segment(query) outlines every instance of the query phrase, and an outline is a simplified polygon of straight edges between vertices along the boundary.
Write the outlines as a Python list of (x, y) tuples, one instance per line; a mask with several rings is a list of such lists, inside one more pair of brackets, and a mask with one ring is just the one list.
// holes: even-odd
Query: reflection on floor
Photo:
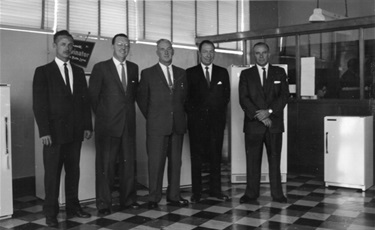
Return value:
[[(139, 203), (143, 205), (138, 210), (119, 210), (118, 204), (113, 206), (113, 213), (106, 216), (98, 215), (94, 202), (83, 203), (84, 210), (92, 214), (91, 219), (66, 218), (65, 211), (61, 211), (58, 217), (59, 229), (82, 229), (86, 230), (95, 229), (147, 230), (152, 229), (188, 230), (193, 229), (197, 230), (210, 229), (240, 230), (247, 229), (295, 229), (299, 230), (310, 229), (334, 229), (343, 230), (347, 229), (356, 230), (366, 229), (373, 230), (375, 226), (375, 186), (364, 192), (358, 190), (334, 187), (325, 188), (322, 181), (314, 177), (303, 175), (288, 175), (288, 179), (284, 187), (289, 202), (285, 204), (271, 202), (269, 184), (262, 184), (260, 198), (251, 204), (240, 204), (239, 199), (244, 192), (245, 184), (230, 184), (229, 166), (223, 166), (222, 185), (223, 191), (232, 198), (225, 202), (207, 196), (198, 204), (191, 204), (187, 207), (181, 208), (166, 205), (165, 196), (156, 210), (147, 210), (147, 189), (138, 189)], [(46, 229), (45, 220), (42, 210), (42, 201), (34, 197), (28, 196), (14, 199), (14, 212), (13, 219), (0, 220), (0, 230), (7, 229), (23, 229), (27, 230)], [(189, 188), (182, 190), (182, 197), (190, 199), (191, 193)], [(115, 201), (118, 194), (114, 193)]]

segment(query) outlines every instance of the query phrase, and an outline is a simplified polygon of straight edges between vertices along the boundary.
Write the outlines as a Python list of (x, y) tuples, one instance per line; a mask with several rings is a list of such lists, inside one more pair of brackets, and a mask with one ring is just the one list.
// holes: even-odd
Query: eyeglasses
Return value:
[(122, 43), (120, 42), (115, 44), (118, 46), (124, 46), (125, 48), (129, 48), (130, 46), (130, 44), (126, 43)]

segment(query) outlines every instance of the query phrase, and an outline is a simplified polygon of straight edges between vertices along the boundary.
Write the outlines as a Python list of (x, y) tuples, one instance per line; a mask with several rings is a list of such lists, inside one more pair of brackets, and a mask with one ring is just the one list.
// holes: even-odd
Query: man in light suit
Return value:
[(191, 202), (195, 203), (200, 201), (202, 189), (202, 163), (204, 158), (207, 158), (210, 166), (210, 195), (219, 199), (227, 200), (228, 196), (222, 193), (221, 188), (221, 166), (222, 150), (227, 107), (230, 97), (229, 75), (226, 69), (213, 64), (215, 53), (215, 46), (211, 41), (205, 40), (200, 43), (199, 48), (199, 54), (201, 63), (186, 70), (187, 74), (188, 88), (188, 98), (186, 104), (186, 108), (188, 115), (188, 124), (191, 154), (192, 186), (192, 193)]
[(186, 117), (184, 108), (184, 104), (186, 99), (187, 87), (186, 75), (184, 70), (171, 64), (174, 53), (171, 42), (165, 39), (162, 39), (157, 42), (157, 49), (156, 53), (159, 58), (159, 63), (142, 71), (140, 83), (138, 90), (137, 100), (139, 108), (146, 119), (146, 131), (147, 137), (146, 141), (148, 158), (149, 180), (149, 196), (148, 209), (156, 209), (162, 197), (162, 188), (164, 169), (167, 156), (168, 158), (168, 177), (167, 202), (172, 205), (179, 206), (186, 206), (189, 202), (180, 196), (180, 183), (181, 161), (183, 138), (186, 131)]
[(245, 113), (244, 124), (247, 173), (247, 185), (245, 193), (240, 199), (240, 203), (248, 203), (256, 200), (259, 196), (263, 144), (265, 144), (267, 152), (269, 168), (269, 174), (271, 189), (271, 195), (274, 201), (284, 203), (288, 202), (283, 193), (281, 182), (280, 164), (282, 144), (282, 133), (284, 132), (283, 113), (284, 107), (286, 106), (289, 95), (288, 83), (286, 74), (283, 68), (277, 67), (269, 64), (270, 52), (267, 44), (261, 42), (254, 45), (253, 49), (256, 65), (241, 72), (239, 84), (239, 98), (240, 104)]
[(112, 40), (113, 58), (96, 64), (93, 69), (89, 84), (89, 92), (93, 111), (95, 115), (95, 132), (96, 154), (96, 204), (99, 214), (106, 215), (111, 214), (112, 198), (111, 194), (113, 189), (115, 176), (117, 159), (119, 167), (120, 201), (120, 208), (124, 209), (129, 208), (138, 208), (139, 204), (136, 201), (136, 180), (135, 176), (136, 152), (135, 148), (136, 144), (135, 135), (135, 101), (138, 82), (138, 67), (136, 64), (126, 60), (130, 47), (129, 38), (124, 34), (116, 34)]
[(62, 166), (65, 170), (65, 178), (66, 212), (68, 217), (88, 218), (92, 215), (83, 211), (79, 203), (78, 194), (80, 171), (80, 153), (82, 142), (84, 137), (88, 139), (91, 137), (92, 127), (91, 112), (88, 99), (86, 79), (83, 69), (69, 62), (69, 58), (73, 48), (73, 38), (66, 29), (58, 32), (54, 36), (54, 41), (53, 45), (56, 51), (56, 55), (55, 60), (43, 66), (37, 68), (34, 75), (33, 86), (33, 109), (43, 146), (43, 151), (45, 198), (43, 208), (44, 213), (46, 217), (46, 224), (51, 227), (58, 226), (57, 216), (59, 211), (58, 199), (59, 195), (60, 177)]

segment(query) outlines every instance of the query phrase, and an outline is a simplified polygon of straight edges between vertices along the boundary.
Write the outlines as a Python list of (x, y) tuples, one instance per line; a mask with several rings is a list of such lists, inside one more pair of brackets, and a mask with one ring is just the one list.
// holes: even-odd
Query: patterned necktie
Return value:
[(169, 67), (167, 66), (168, 84), (170, 89), (173, 89), (173, 84), (170, 71)]
[(69, 73), (67, 66), (67, 63), (64, 63), (64, 67), (65, 79), (66, 83), (65, 81), (67, 87), (68, 87), (69, 92), (72, 93), (70, 84)]
[(206, 72), (205, 74), (207, 83), (209, 88), (210, 86), (210, 75), (208, 69), (210, 68), (206, 66), (205, 69), (206, 69), (205, 73)]
[(121, 77), (123, 86), (125, 91), (126, 91), (127, 86), (125, 70), (124, 65), (124, 63), (121, 63)]

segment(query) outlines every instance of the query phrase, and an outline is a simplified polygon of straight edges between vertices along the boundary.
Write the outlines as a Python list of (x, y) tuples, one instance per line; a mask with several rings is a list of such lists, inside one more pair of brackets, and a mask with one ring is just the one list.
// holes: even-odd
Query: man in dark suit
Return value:
[(256, 200), (259, 196), (261, 172), (261, 165), (263, 148), (263, 144), (265, 144), (267, 152), (269, 168), (269, 174), (271, 189), (271, 195), (274, 201), (284, 203), (288, 202), (283, 193), (281, 182), (280, 164), (282, 144), (282, 132), (284, 132), (283, 111), (289, 96), (287, 77), (283, 68), (277, 67), (269, 64), (270, 53), (268, 44), (261, 42), (254, 45), (253, 49), (256, 65), (241, 72), (239, 84), (239, 98), (240, 104), (245, 113), (244, 124), (247, 173), (247, 185), (245, 193), (240, 199), (240, 203), (247, 203)]
[(56, 55), (55, 60), (43, 66), (37, 68), (34, 75), (33, 86), (33, 109), (39, 132), (43, 146), (43, 158), (45, 174), (44, 178), (45, 194), (43, 209), (46, 219), (46, 225), (53, 227), (58, 226), (57, 217), (59, 211), (58, 196), (59, 198), (60, 176), (63, 165), (66, 173), (65, 178), (66, 210), (68, 217), (74, 217), (88, 218), (92, 215), (83, 211), (79, 203), (78, 194), (80, 170), (79, 166), (81, 145), (84, 137), (88, 139), (91, 137), (92, 131), (91, 111), (89, 105), (87, 91), (87, 86), (84, 72), (82, 68), (76, 66), (69, 61), (69, 57), (73, 49), (73, 38), (66, 29), (55, 33), (53, 46), (56, 51)]
[(113, 58), (96, 64), (93, 69), (89, 83), (89, 92), (92, 106), (95, 116), (96, 169), (96, 205), (100, 214), (107, 215), (111, 212), (112, 200), (112, 193), (116, 171), (116, 164), (118, 159), (119, 172), (120, 196), (120, 207), (124, 209), (129, 208), (138, 208), (139, 204), (136, 201), (136, 185), (135, 166), (136, 162), (135, 137), (135, 101), (138, 82), (138, 67), (136, 64), (126, 60), (130, 47), (129, 38), (124, 34), (116, 34), (112, 40)]
[(202, 178), (201, 174), (203, 158), (207, 158), (210, 166), (210, 195), (219, 199), (227, 200), (228, 196), (222, 193), (221, 188), (221, 167), (222, 151), (224, 132), (226, 121), (226, 115), (227, 107), (230, 97), (229, 75), (226, 69), (213, 64), (215, 53), (215, 49), (214, 45), (211, 41), (205, 40), (200, 43), (199, 48), (199, 54), (201, 63), (186, 70), (188, 83), (188, 98), (186, 104), (186, 108), (188, 115), (188, 124), (191, 154), (192, 186), (192, 193), (191, 202), (199, 202), (201, 198), (202, 186)]
[(174, 53), (171, 42), (165, 39), (162, 39), (157, 42), (157, 54), (159, 58), (159, 63), (149, 68), (145, 69), (141, 72), (141, 78), (137, 98), (138, 105), (142, 113), (146, 119), (146, 129), (147, 137), (146, 141), (148, 158), (149, 182), (149, 201), (148, 205), (149, 209), (157, 208), (162, 196), (162, 188), (164, 169), (167, 156), (168, 158), (168, 177), (167, 202), (172, 205), (181, 206), (186, 206), (189, 202), (180, 196), (180, 183), (181, 161), (183, 138), (186, 131), (186, 117), (184, 108), (184, 104), (186, 99), (187, 88), (186, 75), (184, 70), (171, 64)]

